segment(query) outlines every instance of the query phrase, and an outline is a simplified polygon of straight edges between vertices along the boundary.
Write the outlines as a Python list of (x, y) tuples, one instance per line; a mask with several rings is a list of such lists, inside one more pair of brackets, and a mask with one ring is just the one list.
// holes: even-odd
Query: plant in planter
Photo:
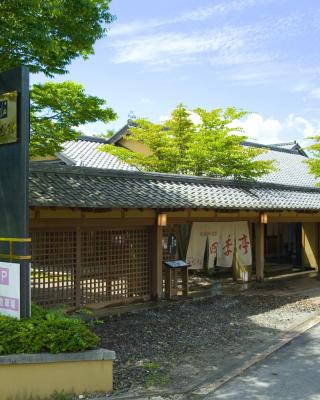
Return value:
[(18, 320), (10, 317), (0, 316), (0, 365), (1, 399), (22, 398), (47, 398), (54, 393), (64, 393), (73, 393), (78, 395), (85, 392), (107, 392), (112, 390), (114, 352), (106, 349), (97, 348), (100, 340), (98, 336), (90, 330), (88, 324), (78, 317), (68, 316), (62, 311), (49, 311), (34, 305), (31, 318)]
[(34, 305), (32, 311), (32, 318), (19, 320), (10, 317), (0, 316), (0, 355), (23, 353), (39, 353), (46, 352), (50, 353), (69, 352), (77, 352), (95, 348), (99, 345), (99, 340), (98, 336), (94, 334), (82, 320), (73, 317), (69, 317), (61, 311), (49, 311)]

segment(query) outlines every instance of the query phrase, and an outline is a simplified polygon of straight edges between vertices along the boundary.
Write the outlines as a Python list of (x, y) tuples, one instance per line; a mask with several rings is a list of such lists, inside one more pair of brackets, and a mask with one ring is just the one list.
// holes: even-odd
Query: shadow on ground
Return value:
[(320, 337), (320, 325), (317, 325), (294, 340), (282, 348), (267, 359), (262, 363), (250, 369), (243, 374), (212, 394), (204, 398), (207, 400), (235, 400), (240, 398), (244, 400), (252, 400), (256, 399), (263, 400), (316, 400), (320, 399), (320, 382), (319, 378), (320, 364), (320, 349), (318, 344)]

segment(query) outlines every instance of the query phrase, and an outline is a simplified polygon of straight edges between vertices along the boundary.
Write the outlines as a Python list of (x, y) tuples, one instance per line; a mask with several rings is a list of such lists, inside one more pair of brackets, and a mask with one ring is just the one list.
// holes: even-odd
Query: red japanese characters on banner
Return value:
[(248, 253), (248, 249), (250, 245), (250, 241), (249, 243), (247, 235), (243, 234), (240, 238), (238, 238), (239, 245), (238, 247), (240, 251), (242, 251), (243, 254), (247, 254)]
[(186, 261), (190, 264), (193, 269), (203, 269), (204, 254), (208, 242), (209, 257), (208, 260), (208, 267), (211, 268), (215, 265), (228, 268), (232, 267), (235, 253), (238, 261), (242, 265), (251, 265), (251, 246), (249, 234), (248, 221), (240, 221), (238, 222), (199, 222), (193, 223), (191, 233), (187, 254)]
[(217, 254), (219, 242), (218, 241), (214, 241), (210, 244), (209, 245), (209, 253), (216, 256)]
[(231, 235), (229, 235), (227, 240), (226, 240), (224, 245), (223, 247), (223, 251), (224, 255), (228, 256), (233, 253), (232, 247), (233, 249), (233, 243), (231, 239)]
[(249, 227), (247, 222), (241, 221), (236, 224), (236, 253), (237, 261), (240, 266), (250, 266), (252, 263), (252, 255), (250, 238), (249, 231)]

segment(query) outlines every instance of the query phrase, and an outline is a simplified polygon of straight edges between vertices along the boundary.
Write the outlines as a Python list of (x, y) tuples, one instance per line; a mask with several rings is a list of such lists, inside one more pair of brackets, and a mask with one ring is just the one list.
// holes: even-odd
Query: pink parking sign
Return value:
[(17, 318), (20, 318), (20, 263), (14, 263), (0, 262), (0, 314)]
[(0, 285), (9, 285), (9, 270), (8, 268), (4, 268), (0, 267)]

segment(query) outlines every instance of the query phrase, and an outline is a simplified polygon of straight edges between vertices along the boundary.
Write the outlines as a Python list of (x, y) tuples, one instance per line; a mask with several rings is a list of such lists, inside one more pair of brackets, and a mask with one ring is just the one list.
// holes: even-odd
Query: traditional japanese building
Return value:
[[(224, 179), (140, 172), (99, 149), (104, 140), (82, 137), (76, 142), (66, 143), (65, 148), (56, 158), (49, 161), (32, 163), (30, 175), (30, 227), (32, 238), (32, 295), (35, 300), (45, 305), (64, 303), (70, 306), (93, 304), (111, 304), (136, 300), (155, 299), (163, 296), (163, 259), (185, 257), (187, 250), (191, 224), (197, 222), (213, 223), (247, 221), (253, 258), (252, 279), (263, 280), (267, 262), (269, 273), (282, 265), (288, 268), (307, 268), (318, 269), (319, 259), (320, 188), (316, 187), (316, 180), (307, 172), (306, 155), (296, 143), (268, 146), (252, 143), (244, 144), (265, 147), (267, 152), (260, 157), (275, 160), (278, 170), (254, 182)], [(173, 250), (168, 248), (168, 238), (171, 234), (177, 238), (177, 247)], [(237, 263), (233, 263), (237, 278)]]

